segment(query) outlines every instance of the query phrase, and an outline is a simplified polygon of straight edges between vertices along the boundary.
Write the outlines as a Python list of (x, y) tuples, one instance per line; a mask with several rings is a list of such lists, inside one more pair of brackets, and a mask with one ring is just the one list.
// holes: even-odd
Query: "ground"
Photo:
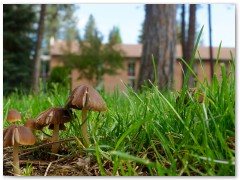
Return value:
[[(50, 152), (51, 150), (51, 145), (48, 141), (44, 143), (38, 144), (32, 147), (21, 147), (19, 155), (20, 164), (20, 168), (23, 173), (22, 175), (39, 176), (100, 176), (101, 174), (96, 158), (94, 155), (86, 153), (85, 151), (77, 151), (73, 154), (69, 147), (65, 143), (61, 143), (59, 150), (58, 155), (51, 156)], [(3, 151), (3, 176), (13, 176), (12, 155), (12, 147), (6, 147)], [(113, 164), (108, 160), (103, 161), (103, 166), (105, 170), (107, 176), (113, 176)], [(149, 175), (147, 171), (145, 172), (141, 172), (137, 175)], [(72, 145), (72, 149), (77, 146), (73, 141)], [(117, 172), (116, 175), (122, 175)], [(72, 138), (68, 140), (74, 140)]]

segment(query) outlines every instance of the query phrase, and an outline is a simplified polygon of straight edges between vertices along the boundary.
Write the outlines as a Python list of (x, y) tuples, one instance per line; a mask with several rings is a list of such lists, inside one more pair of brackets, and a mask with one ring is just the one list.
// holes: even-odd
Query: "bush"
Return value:
[(49, 89), (53, 89), (53, 84), (58, 84), (60, 86), (69, 86), (70, 82), (69, 76), (70, 70), (68, 68), (64, 67), (54, 67), (51, 72), (50, 76), (48, 80), (48, 85)]

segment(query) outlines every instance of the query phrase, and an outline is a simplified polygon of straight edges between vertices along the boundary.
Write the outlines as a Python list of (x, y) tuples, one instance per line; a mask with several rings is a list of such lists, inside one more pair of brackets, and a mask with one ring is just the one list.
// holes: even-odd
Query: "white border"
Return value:
[[(21, 3), (28, 4), (38, 4), (42, 3), (51, 4), (58, 4), (60, 3), (65, 4), (94, 3), (144, 3), (142, 4), (149, 3), (162, 3), (162, 4), (166, 3), (170, 4), (171, 3), (175, 4), (186, 3), (184, 4), (193, 3), (203, 3), (201, 4), (208, 3), (235, 3), (236, 5), (236, 48), (236, 83), (236, 90), (235, 88), (236, 96), (236, 126), (235, 124), (236, 130), (236, 168), (235, 166), (236, 172), (236, 176), (238, 176), (239, 175), (238, 170), (239, 172), (238, 162), (239, 158), (238, 143), (240, 128), (239, 123), (238, 125), (239, 117), (239, 95), (238, 93), (240, 92), (239, 85), (239, 73), (238, 68), (240, 64), (239, 63), (239, 54), (238, 56), (239, 48), (239, 44), (240, 40), (238, 22), (240, 21), (239, 12), (240, 10), (239, 5), (239, 1), (236, 0), (232, 1), (224, 0), (212, 1), (206, 0), (196, 1), (182, 0), (181, 2), (173, 1), (174, 0), (162, 1), (151, 0), (149, 1), (144, 0), (132, 1), (127, 0), (117, 1), (110, 1), (112, 0), (104, 1), (99, 1), (93, 0), (83, 1), (79, 0), (71, 1), (70, 2), (65, 0), (60, 2), (55, 0), (41, 1), (26, 0), (22, 1), (3, 0), (0, 8), (1, 18), (3, 15), (3, 4), (12, 4), (16, 3), (17, 4)], [(1, 56), (0, 54), (1, 60), (0, 66), (1, 72), (0, 86), (1, 92), (1, 97), (0, 106), (1, 110), (0, 112), (1, 122), (3, 119), (3, 65), (3, 46), (2, 48), (3, 42), (3, 18), (0, 19), (1, 23), (1, 29), (0, 27), (1, 36), (0, 40), (1, 42), (0, 47), (1, 45)], [(3, 176), (3, 159), (2, 155), (3, 153), (2, 142), (1, 144), (1, 150), (0, 154), (1, 158), (0, 163), (1, 175), (2, 175), (4, 179), (10, 178), (11, 177)], [(181, 178), (186, 178), (184, 177), (157, 177), (160, 178), (166, 178), (170, 179)], [(88, 179), (93, 177), (76, 177), (79, 178), (84, 179)], [(218, 177), (203, 177), (209, 179), (216, 178), (220, 178)], [(50, 177), (38, 177), (41, 178), (50, 179)], [(2, 121), (1, 130), (3, 129), (3, 123)], [(95, 177), (94, 178), (104, 178), (106, 177)], [(130, 180), (130, 177), (125, 178)], [(0, 138), (2, 139), (2, 132)], [(193, 177), (186, 177), (189, 178), (195, 178)], [(145, 179), (147, 177), (141, 177)], [(113, 177), (107, 177), (110, 178), (115, 178)], [(222, 177), (225, 178), (230, 178), (228, 177)]]

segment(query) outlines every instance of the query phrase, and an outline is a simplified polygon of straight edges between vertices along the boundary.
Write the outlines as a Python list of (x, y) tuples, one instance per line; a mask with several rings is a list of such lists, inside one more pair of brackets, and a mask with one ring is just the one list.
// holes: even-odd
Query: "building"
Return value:
[[(142, 50), (142, 44), (136, 44), (132, 45), (128, 44), (120, 44), (119, 46), (125, 53), (124, 70), (118, 70), (117, 75), (112, 76), (108, 75), (104, 75), (103, 79), (104, 81), (105, 91), (111, 91), (115, 88), (119, 88), (121, 91), (125, 87), (121, 81), (136, 88), (137, 80), (140, 68), (140, 62)], [(68, 49), (73, 53), (79, 53), (79, 45), (77, 41), (69, 43), (62, 41), (57, 41), (52, 44), (50, 51), (50, 70), (56, 66), (61, 66), (64, 64), (58, 60), (64, 53)], [(181, 60), (179, 59), (182, 55), (181, 46), (177, 44), (176, 51), (176, 59), (174, 79), (175, 88), (180, 91), (182, 82), (182, 75)], [(199, 46), (198, 48), (209, 82), (211, 78), (210, 73), (209, 47), (205, 47)], [(230, 49), (235, 58), (235, 48), (221, 48), (220, 58), (219, 59), (219, 63), (225, 63), (228, 68), (230, 59), (231, 61)], [(71, 75), (71, 84), (73, 88), (83, 83), (88, 83), (94, 85), (94, 82), (89, 80), (85, 79), (78, 80), (78, 76), (79, 74), (78, 70), (72, 70)], [(204, 78), (201, 67), (199, 61), (198, 52), (195, 57), (197, 59), (195, 62), (194, 70), (197, 74), (202, 81)], [(215, 63), (217, 56), (218, 48), (214, 47), (213, 50), (213, 58)]]

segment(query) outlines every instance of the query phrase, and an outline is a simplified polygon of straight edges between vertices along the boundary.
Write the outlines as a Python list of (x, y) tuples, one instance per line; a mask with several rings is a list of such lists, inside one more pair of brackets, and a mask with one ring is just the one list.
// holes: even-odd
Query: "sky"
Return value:
[[(80, 30), (80, 34), (83, 35), (85, 26), (89, 16), (91, 14), (93, 15), (97, 24), (98, 30), (103, 34), (104, 38), (104, 42), (107, 42), (108, 35), (113, 26), (118, 26), (120, 29), (122, 40), (124, 44), (137, 44), (139, 34), (143, 24), (145, 16), (144, 4), (78, 4), (79, 8), (76, 14), (79, 20), (77, 26)], [(213, 46), (218, 46), (222, 40), (222, 47), (235, 47), (235, 4), (212, 4), (212, 32)], [(206, 4), (202, 4), (197, 11), (197, 32), (199, 32), (201, 27), (204, 25), (204, 29), (203, 34), (201, 39), (205, 47), (209, 45), (208, 33), (209, 35), (208, 20), (208, 12)], [(181, 11), (179, 10), (177, 13), (177, 19), (179, 19)]]

